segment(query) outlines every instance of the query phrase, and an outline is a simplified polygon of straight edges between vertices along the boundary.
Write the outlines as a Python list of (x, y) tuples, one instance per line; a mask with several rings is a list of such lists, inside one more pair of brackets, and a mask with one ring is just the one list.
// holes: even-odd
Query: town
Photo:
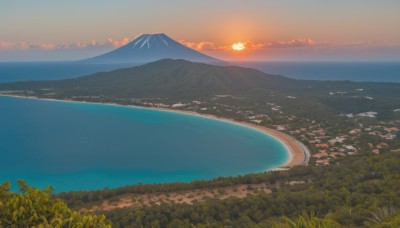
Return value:
[[(100, 96), (75, 96), (64, 98), (75, 101), (81, 101), (107, 103), (113, 103), (125, 105), (130, 105), (154, 108), (172, 109), (222, 117), (244, 122), (250, 123), (277, 130), (287, 134), (295, 138), (304, 144), (313, 153), (309, 164), (322, 165), (329, 165), (332, 160), (338, 157), (350, 156), (360, 153), (368, 153), (376, 155), (390, 151), (395, 151), (400, 152), (400, 120), (377, 120), (375, 111), (355, 114), (342, 114), (333, 119), (314, 119), (296, 116), (295, 114), (286, 113), (284, 105), (278, 104), (271, 101), (259, 102), (252, 102), (247, 96), (233, 95), (216, 95), (210, 99), (182, 100), (183, 101), (167, 98), (112, 98)], [(292, 100), (297, 98), (294, 96), (286, 96), (286, 98)], [(28, 95), (35, 95), (34, 91), (30, 91)], [(44, 94), (51, 98), (53, 94)], [(393, 110), (393, 112), (399, 112), (399, 110)]]

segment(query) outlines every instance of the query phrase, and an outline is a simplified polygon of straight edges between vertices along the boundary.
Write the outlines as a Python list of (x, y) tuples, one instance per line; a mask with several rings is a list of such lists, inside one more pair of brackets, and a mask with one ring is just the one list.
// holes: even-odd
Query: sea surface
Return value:
[(251, 128), (213, 119), (184, 114), (147, 109), (112, 105), (30, 99), (0, 96), (0, 183), (9, 180), (15, 185), (18, 179), (26, 180), (30, 185), (38, 187), (54, 186), (57, 192), (76, 190), (90, 190), (117, 187), (141, 183), (185, 182), (198, 179), (208, 179), (221, 176), (231, 176), (258, 172), (278, 167), (286, 162), (288, 158), (286, 147), (278, 140)]
[(400, 82), (400, 61), (398, 62), (258, 62), (236, 63), (236, 64), (247, 67), (253, 68), (272, 74), (281, 75), (296, 79), (313, 80), (328, 80), (335, 81), (339, 80), (342, 81), (346, 80), (360, 82)]
[[(297, 79), (318, 80), (340, 80), (382, 82), (400, 82), (400, 62), (244, 62), (240, 63), (238, 62), (229, 64), (255, 68), (268, 73), (281, 75)], [(135, 64), (92, 64), (73, 62), (44, 62), (12, 63), (0, 62), (0, 82), (8, 82), (30, 80), (57, 80), (67, 78), (72, 78), (86, 75), (98, 72), (115, 70), (115, 69), (135, 66)]]
[(3, 82), (28, 81), (31, 80), (57, 80), (69, 78), (74, 78), (91, 74), (99, 72), (105, 72), (110, 71), (121, 68), (132, 67), (136, 64), (93, 64), (74, 62), (5, 62), (0, 62), (0, 83)]

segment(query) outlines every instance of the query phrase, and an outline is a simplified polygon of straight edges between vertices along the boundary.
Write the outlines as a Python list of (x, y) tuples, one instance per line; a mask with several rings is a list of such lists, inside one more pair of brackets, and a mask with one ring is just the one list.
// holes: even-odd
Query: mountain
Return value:
[(138, 37), (129, 43), (113, 51), (92, 58), (81, 60), (85, 62), (96, 63), (144, 63), (151, 62), (166, 58), (177, 59), (183, 59), (195, 62), (206, 62), (204, 63), (222, 62), (222, 61), (206, 55), (185, 46), (162, 33), (158, 34), (144, 34)]
[(10, 90), (36, 90), (45, 92), (54, 91), (59, 97), (72, 96), (91, 96), (102, 95), (112, 97), (201, 97), (210, 95), (221, 94), (243, 93), (260, 88), (269, 88), (284, 84), (292, 83), (296, 81), (282, 76), (270, 75), (254, 69), (231, 66), (218, 66), (181, 60), (164, 59), (158, 61), (130, 68), (125, 68), (109, 72), (98, 73), (78, 78), (62, 80), (58, 81), (24, 82), (5, 84), (0, 84), (0, 90), (6, 88)]

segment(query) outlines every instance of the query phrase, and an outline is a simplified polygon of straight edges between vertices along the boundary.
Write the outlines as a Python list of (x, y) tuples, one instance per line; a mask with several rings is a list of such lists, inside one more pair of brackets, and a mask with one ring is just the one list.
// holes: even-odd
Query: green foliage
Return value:
[[(221, 200), (212, 199), (191, 205), (183, 204), (166, 204), (156, 205), (139, 208), (125, 208), (104, 212), (113, 223), (115, 227), (124, 227), (128, 224), (133, 224), (137, 227), (146, 227), (155, 222), (162, 227), (182, 224), (187, 227), (191, 226), (218, 227), (354, 227), (398, 227), (400, 215), (398, 208), (400, 208), (400, 165), (400, 153), (387, 153), (379, 156), (355, 156), (339, 159), (337, 163), (329, 166), (297, 167), (285, 172), (273, 172), (264, 174), (248, 175), (237, 179), (243, 181), (265, 182), (267, 186), (276, 186), (274, 193), (253, 195), (242, 199), (232, 198)], [(286, 182), (304, 180), (305, 184), (290, 185)], [(228, 179), (232, 182), (238, 181), (233, 177)]]
[(53, 199), (50, 197), (53, 189), (52, 186), (42, 190), (28, 186), (24, 181), (20, 180), (18, 182), (20, 193), (10, 192), (11, 182), (6, 182), (0, 185), (0, 227), (111, 227), (110, 223), (104, 215), (95, 215), (88, 213), (84, 213), (73, 211), (66, 206), (68, 205), (57, 199)]
[(342, 227), (340, 224), (333, 220), (328, 218), (321, 218), (317, 217), (312, 213), (309, 215), (304, 213), (304, 214), (293, 219), (287, 218), (285, 218), (286, 222), (284, 223), (279, 223), (273, 224), (273, 226), (271, 227), (278, 228), (338, 228)]
[[(274, 182), (276, 178), (280, 178), (281, 177), (274, 172), (267, 176), (263, 173), (246, 175), (245, 176), (229, 177), (222, 177), (209, 180), (197, 180), (187, 183), (182, 183), (178, 182), (174, 183), (158, 184), (140, 184), (118, 188), (112, 189), (105, 188), (104, 190), (88, 191), (64, 192), (57, 195), (57, 196), (65, 201), (69, 206), (78, 208), (97, 201), (106, 199), (110, 201), (113, 197), (130, 193), (138, 194), (155, 193), (166, 193), (180, 191), (185, 191), (199, 189), (222, 187), (230, 186), (240, 184), (255, 184), (267, 181)], [(294, 172), (299, 169), (294, 167)]]
[(400, 211), (393, 207), (379, 207), (373, 212), (371, 212), (371, 215), (367, 218), (372, 222), (368, 223), (371, 227), (400, 227)]
[(110, 72), (103, 72), (79, 78), (56, 81), (30, 82), (12, 83), (0, 85), (0, 90), (26, 90), (38, 90), (39, 94), (41, 88), (52, 88), (60, 96), (75, 96), (79, 95), (88, 96), (96, 96), (103, 95), (109, 97), (168, 97), (183, 98), (206, 97), (216, 94), (222, 94), (243, 92), (250, 89), (262, 87), (269, 88), (275, 84), (290, 83), (296, 81), (282, 76), (269, 75), (253, 69), (229, 66), (229, 67), (216, 66), (182, 60), (163, 59), (158, 61), (131, 68), (120, 69)]
[[(328, 120), (340, 113), (357, 113), (369, 111), (377, 111), (379, 119), (397, 119), (399, 114), (392, 112), (400, 106), (400, 83), (365, 83), (345, 81), (318, 81), (296, 80), (281, 76), (268, 74), (254, 69), (231, 66), (217, 66), (180, 60), (165, 59), (140, 66), (99, 73), (78, 78), (55, 81), (31, 81), (0, 84), (0, 91), (13, 91), (12, 95), (31, 96), (59, 99), (71, 99), (79, 101), (102, 102), (125, 104), (143, 105), (143, 103), (136, 103), (132, 99), (157, 99), (161, 98), (163, 103), (170, 104), (187, 101), (207, 99), (212, 108), (215, 104), (210, 100), (216, 95), (226, 94), (240, 96), (242, 100), (234, 99), (233, 106), (245, 108), (249, 108), (253, 111), (260, 109), (265, 109), (265, 102), (274, 103), (282, 107), (284, 113), (317, 120), (321, 119)], [(288, 96), (295, 96), (297, 99), (289, 99)], [(268, 106), (269, 114), (274, 114)], [(274, 119), (274, 124), (279, 124), (278, 120)], [(366, 95), (374, 99), (365, 99)], [(225, 117), (233, 114), (228, 112)]]

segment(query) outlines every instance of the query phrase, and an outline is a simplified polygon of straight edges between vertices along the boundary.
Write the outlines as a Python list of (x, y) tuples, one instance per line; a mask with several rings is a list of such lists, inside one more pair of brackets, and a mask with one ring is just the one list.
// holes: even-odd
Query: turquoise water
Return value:
[(288, 157), (286, 147), (274, 138), (252, 129), (238, 125), (202, 117), (147, 109), (108, 105), (26, 99), (0, 96), (0, 183), (10, 179), (15, 184), (16, 179), (24, 179), (31, 185), (42, 188), (50, 185), (55, 187), (57, 192), (75, 190), (89, 190), (118, 187), (138, 183), (185, 182), (197, 179), (208, 179), (220, 176), (229, 176), (256, 172), (277, 167), (285, 163)]

